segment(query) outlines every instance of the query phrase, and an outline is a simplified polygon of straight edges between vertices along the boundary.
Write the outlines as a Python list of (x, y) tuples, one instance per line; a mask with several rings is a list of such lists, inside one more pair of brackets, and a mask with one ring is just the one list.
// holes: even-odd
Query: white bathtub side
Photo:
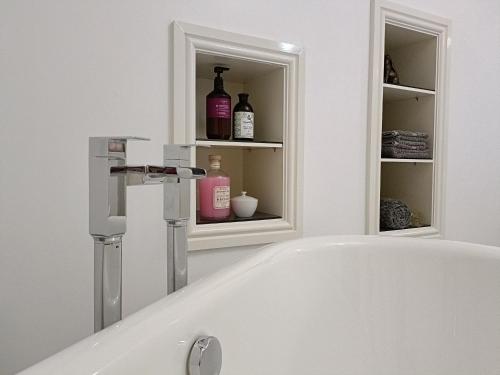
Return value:
[(268, 247), (254, 257), (193, 285), (129, 317), (115, 326), (85, 340), (27, 370), (24, 374), (186, 374), (186, 357), (196, 336), (207, 334), (218, 336), (223, 346), (223, 375), (307, 374), (311, 375), (352, 374), (408, 375), (437, 374), (500, 374), (500, 269), (500, 249), (446, 241), (371, 237), (324, 237), (296, 241)]

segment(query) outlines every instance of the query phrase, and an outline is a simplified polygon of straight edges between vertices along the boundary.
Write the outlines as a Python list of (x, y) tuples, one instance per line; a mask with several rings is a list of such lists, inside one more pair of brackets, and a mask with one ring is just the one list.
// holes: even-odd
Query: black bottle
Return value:
[(245, 93), (238, 93), (239, 101), (234, 108), (233, 115), (233, 140), (239, 140), (254, 141), (254, 112), (252, 106), (248, 102), (248, 98), (249, 94)]
[(223, 82), (221, 75), (224, 71), (229, 70), (227, 67), (215, 66), (214, 71), (217, 75), (214, 80), (214, 90), (206, 96), (206, 130), (208, 139), (229, 139), (231, 135), (231, 98), (229, 94), (224, 91)]

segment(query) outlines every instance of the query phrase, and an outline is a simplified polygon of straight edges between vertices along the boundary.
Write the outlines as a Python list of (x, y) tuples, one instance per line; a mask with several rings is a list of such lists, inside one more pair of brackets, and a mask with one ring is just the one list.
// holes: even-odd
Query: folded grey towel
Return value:
[(381, 198), (380, 205), (380, 230), (396, 230), (409, 228), (411, 223), (411, 210), (403, 201), (394, 199), (386, 198)]
[(395, 140), (401, 142), (423, 142), (427, 142), (427, 138), (425, 137), (402, 136), (401, 136), (397, 136), (393, 137), (383, 137), (382, 140), (388, 142), (386, 141)]
[(411, 142), (426, 143), (428, 138), (428, 134), (421, 132), (415, 132), (403, 130), (394, 130), (390, 131), (384, 131), (382, 135), (382, 141), (385, 142), (395, 141), (400, 142)]
[(394, 146), (382, 146), (382, 157), (386, 158), (409, 159), (430, 159), (431, 157), (430, 150), (428, 149), (418, 150), (406, 149)]
[(382, 157), (404, 159), (427, 159), (431, 158), (431, 153), (427, 145), (428, 134), (423, 132), (419, 132), (404, 130), (392, 130), (382, 132)]
[(401, 149), (416, 150), (423, 150), (427, 149), (427, 144), (426, 142), (422, 142), (414, 141), (416, 142), (401, 140), (403, 141), (391, 140), (383, 140), (382, 145), (382, 147), (396, 147)]
[(383, 131), (381, 135), (385, 138), (390, 138), (403, 137), (412, 139), (413, 138), (421, 138), (426, 139), (428, 138), (428, 134), (424, 132), (419, 132), (404, 130), (393, 130), (389, 131)]

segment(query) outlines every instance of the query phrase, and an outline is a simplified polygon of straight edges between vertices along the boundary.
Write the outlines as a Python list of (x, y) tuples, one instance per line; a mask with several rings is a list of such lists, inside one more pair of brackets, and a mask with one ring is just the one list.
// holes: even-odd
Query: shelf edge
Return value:
[(423, 94), (428, 95), (434, 95), (436, 94), (435, 90), (424, 89), (422, 88), (417, 88), (409, 86), (399, 85), (395, 85), (391, 84), (383, 83), (383, 88), (391, 89), (396, 90)]
[(275, 143), (253, 142), (243, 142), (225, 141), (199, 140), (195, 141), (196, 146), (205, 147), (221, 147), (244, 148), (269, 148), (274, 149), (279, 148), (283, 148), (283, 143)]
[(434, 159), (399, 159), (393, 158), (395, 159), (389, 158), (381, 158), (380, 161), (382, 163), (413, 163), (430, 164), (434, 163)]

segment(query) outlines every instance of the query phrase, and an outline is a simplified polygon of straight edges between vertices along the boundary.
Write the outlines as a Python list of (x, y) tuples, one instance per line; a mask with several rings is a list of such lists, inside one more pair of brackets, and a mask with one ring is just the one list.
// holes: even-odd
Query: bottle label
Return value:
[(206, 107), (207, 105), (207, 118), (223, 118), (230, 119), (231, 115), (231, 104), (229, 98), (207, 98)]
[(254, 139), (254, 112), (234, 112), (234, 138), (245, 138)]
[(228, 186), (215, 186), (213, 190), (213, 205), (214, 209), (228, 209), (230, 206), (230, 187)]

